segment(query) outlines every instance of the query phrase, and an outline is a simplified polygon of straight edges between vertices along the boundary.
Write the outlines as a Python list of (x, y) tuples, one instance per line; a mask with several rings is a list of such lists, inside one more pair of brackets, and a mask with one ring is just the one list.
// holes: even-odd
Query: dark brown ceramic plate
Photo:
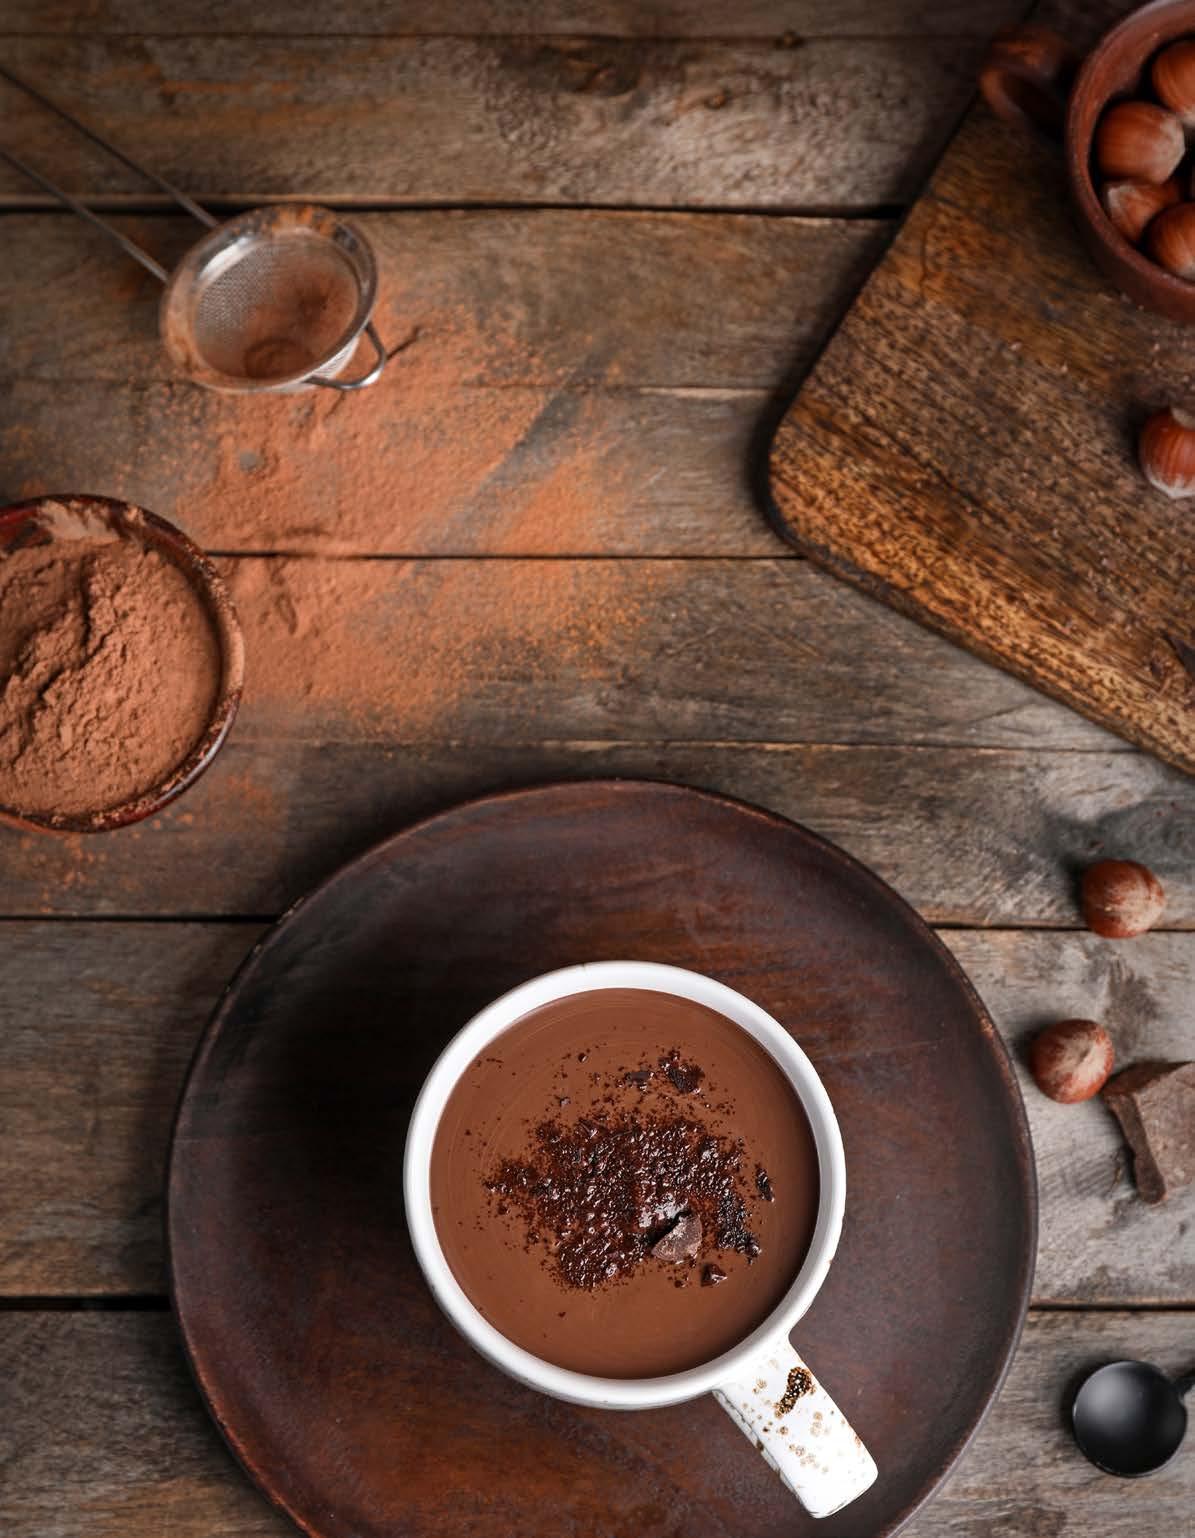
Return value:
[[(169, 1169), (168, 1220), (174, 1302), (196, 1379), (231, 1448), (267, 1495), (317, 1538), (562, 1534), (760, 1538), (891, 1534), (936, 1487), (975, 1431), (1003, 1379), (1027, 1306), (1036, 1238), (1036, 1182), (1022, 1104), (1001, 1042), (969, 983), (932, 933), (897, 895), (852, 859), (799, 827), (750, 807), (676, 786), (600, 781), (509, 793), (470, 803), (412, 827), (351, 864), (292, 910), (253, 953), (223, 1000), (199, 1048), (180, 1107)], [(808, 1518), (711, 1398), (663, 1411), (600, 1413), (553, 1402), (511, 1382), (472, 1353), (438, 1312), (413, 1262), (401, 1210), (401, 1160), (408, 1113), (423, 1076), (448, 1038), (486, 1001), (537, 972), (602, 957), (669, 962), (706, 972), (746, 993), (795, 1032), (824, 1079), (842, 1125), (849, 1177), (845, 1234), (829, 1279), (794, 1336), (875, 1455), (880, 1479), (854, 1506), (820, 1524)]]

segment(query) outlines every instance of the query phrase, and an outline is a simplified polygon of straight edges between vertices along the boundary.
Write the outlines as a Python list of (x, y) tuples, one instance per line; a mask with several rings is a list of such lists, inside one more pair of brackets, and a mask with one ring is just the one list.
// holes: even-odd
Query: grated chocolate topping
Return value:
[(554, 1118), (543, 1121), (534, 1130), (527, 1156), (501, 1162), (485, 1184), (499, 1212), (514, 1210), (524, 1225), (528, 1245), (545, 1242), (548, 1263), (563, 1286), (588, 1290), (623, 1279), (644, 1263), (659, 1263), (672, 1249), (659, 1243), (686, 1218), (685, 1232), (699, 1237), (687, 1262), (695, 1264), (704, 1250), (733, 1250), (754, 1260), (761, 1248), (750, 1228), (747, 1200), (750, 1193), (741, 1144), (711, 1134), (701, 1123), (685, 1115), (597, 1110), (566, 1126)]

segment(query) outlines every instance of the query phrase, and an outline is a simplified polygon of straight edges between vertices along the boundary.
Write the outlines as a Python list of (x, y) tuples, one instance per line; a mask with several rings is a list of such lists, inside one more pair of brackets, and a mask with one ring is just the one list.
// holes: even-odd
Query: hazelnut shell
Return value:
[(1164, 911), (1165, 897), (1163, 886), (1148, 868), (1134, 861), (1106, 860), (1089, 867), (1083, 874), (1080, 885), (1080, 900), (1083, 917), (1088, 928), (1102, 937), (1119, 939), (1136, 937), (1150, 930)]
[(1157, 184), (1163, 183), (1175, 172), (1185, 152), (1185, 139), (1181, 121), (1167, 109), (1148, 102), (1128, 101), (1112, 106), (1102, 117), (1095, 131), (1095, 156), (1098, 167), (1105, 177), (1139, 180)]
[(1174, 113), (1185, 127), (1195, 127), (1195, 40), (1184, 39), (1171, 45), (1158, 54), (1152, 66), (1151, 78), (1154, 91), (1163, 105)]
[(1138, 441), (1138, 457), (1143, 474), (1153, 487), (1174, 500), (1195, 495), (1195, 418), (1178, 408), (1169, 407), (1150, 416), (1141, 430)]
[(1109, 219), (1121, 235), (1132, 244), (1136, 244), (1141, 238), (1150, 222), (1165, 209), (1178, 203), (1182, 197), (1177, 177), (1172, 177), (1160, 185), (1130, 180), (1109, 181), (1100, 188), (1101, 201)]
[(1101, 1090), (1111, 1073), (1114, 1061), (1113, 1045), (1107, 1031), (1093, 1020), (1072, 1019), (1059, 1022), (1042, 1031), (1032, 1042), (1029, 1053), (1030, 1067), (1035, 1081), (1043, 1093), (1056, 1102), (1067, 1104), (1080, 1102), (1091, 1098)]
[(1173, 275), (1189, 281), (1195, 279), (1195, 202), (1183, 202), (1164, 210), (1149, 224), (1146, 238), (1149, 254), (1164, 268)]

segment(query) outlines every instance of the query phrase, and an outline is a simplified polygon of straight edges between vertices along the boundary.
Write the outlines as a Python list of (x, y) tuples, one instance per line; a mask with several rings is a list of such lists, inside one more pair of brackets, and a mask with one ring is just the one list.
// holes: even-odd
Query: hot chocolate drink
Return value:
[(557, 1000), (523, 1017), (490, 1044), (457, 1081), (439, 1121), (431, 1158), (431, 1202), (441, 1249), (458, 1283), (482, 1315), (508, 1339), (550, 1363), (578, 1372), (613, 1378), (644, 1378), (683, 1371), (713, 1359), (745, 1338), (778, 1304), (796, 1276), (812, 1236), (820, 1194), (813, 1136), (793, 1087), (771, 1056), (742, 1029), (712, 1009), (675, 995), (637, 989), (602, 989)]

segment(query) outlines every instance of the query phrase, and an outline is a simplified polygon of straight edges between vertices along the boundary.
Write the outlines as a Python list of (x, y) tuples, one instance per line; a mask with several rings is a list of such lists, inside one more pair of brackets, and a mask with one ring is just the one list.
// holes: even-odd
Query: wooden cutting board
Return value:
[(1085, 257), (1072, 223), (1059, 151), (998, 123), (980, 102), (970, 112), (927, 189), (785, 415), (771, 448), (773, 516), (782, 534), (826, 568), (1188, 772), (1195, 772), (1195, 500), (1173, 503), (1144, 483), (1135, 463), (1136, 429), (1150, 412), (1167, 403), (1195, 403), (1195, 332), (1140, 311), (1112, 291)]

